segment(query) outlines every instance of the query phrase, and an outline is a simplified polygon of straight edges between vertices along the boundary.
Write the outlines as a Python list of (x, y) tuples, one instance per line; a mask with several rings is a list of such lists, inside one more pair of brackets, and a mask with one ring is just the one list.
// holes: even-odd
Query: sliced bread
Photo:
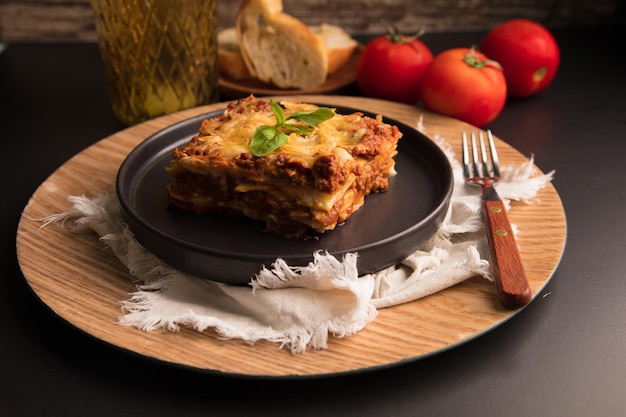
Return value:
[(282, 12), (282, 2), (278, 0), (245, 0), (237, 14), (236, 25), (237, 37), (242, 57), (251, 75), (256, 78), (281, 88), (309, 89), (318, 87), (325, 82), (328, 72), (328, 58), (326, 48), (321, 38), (313, 33), (311, 29), (299, 20), (292, 16)]

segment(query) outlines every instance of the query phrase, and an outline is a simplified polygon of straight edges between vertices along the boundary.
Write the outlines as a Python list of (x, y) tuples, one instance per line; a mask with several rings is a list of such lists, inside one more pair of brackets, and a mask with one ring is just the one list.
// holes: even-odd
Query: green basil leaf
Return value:
[(283, 125), (285, 123), (285, 119), (284, 114), (282, 107), (278, 104), (272, 99), (270, 99), (270, 104), (277, 121), (276, 125), (279, 126)]
[(335, 114), (333, 110), (325, 107), (322, 107), (317, 109), (309, 111), (299, 112), (292, 113), (286, 120), (295, 119), (308, 125), (315, 127), (327, 120), (332, 118)]
[(283, 124), (285, 125), (281, 126), (282, 128), (290, 130), (304, 135), (312, 133), (314, 129), (312, 128), (304, 127), (300, 127), (295, 125), (289, 124)]
[(309, 111), (299, 112), (292, 113), (286, 120), (282, 107), (272, 99), (270, 98), (269, 102), (276, 119), (276, 124), (272, 126), (263, 125), (258, 127), (255, 132), (250, 143), (250, 149), (255, 156), (264, 156), (274, 151), (288, 142), (288, 136), (279, 129), (291, 131), (301, 134), (309, 134), (313, 132), (312, 128), (285, 123), (287, 120), (294, 119), (309, 126), (314, 127), (331, 118), (335, 115), (334, 110), (324, 107)]
[(255, 156), (263, 156), (268, 154), (287, 143), (288, 139), (287, 135), (277, 129), (276, 127), (263, 125), (256, 129), (250, 144), (250, 148)]

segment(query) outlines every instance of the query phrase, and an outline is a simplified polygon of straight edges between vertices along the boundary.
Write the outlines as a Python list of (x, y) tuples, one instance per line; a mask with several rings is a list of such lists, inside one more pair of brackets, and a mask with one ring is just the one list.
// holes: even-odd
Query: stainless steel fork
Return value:
[(487, 236), (491, 250), (491, 258), (496, 286), (501, 304), (506, 308), (515, 309), (522, 307), (530, 302), (532, 294), (520, 256), (518, 247), (503, 203), (493, 185), (500, 180), (499, 162), (492, 133), (488, 129), (486, 133), (491, 161), (491, 167), (489, 167), (483, 132), (470, 132), (471, 150), (470, 155), (467, 132), (462, 132), (462, 153), (465, 182), (470, 185), (477, 185), (482, 187), (482, 195)]

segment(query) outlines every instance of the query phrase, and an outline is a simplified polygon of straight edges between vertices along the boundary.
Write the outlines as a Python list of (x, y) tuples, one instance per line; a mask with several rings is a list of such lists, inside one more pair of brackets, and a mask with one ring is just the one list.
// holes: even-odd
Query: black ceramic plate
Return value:
[[(264, 266), (270, 267), (274, 260), (281, 257), (291, 266), (306, 266), (313, 258), (315, 251), (322, 250), (341, 258), (345, 253), (358, 252), (358, 269), (360, 274), (371, 273), (397, 263), (416, 250), (434, 234), (447, 212), (453, 187), (452, 169), (445, 155), (433, 142), (414, 129), (398, 121), (386, 118), (385, 122), (397, 125), (404, 135), (398, 146), (399, 152), (396, 158), (397, 175), (391, 178), (388, 191), (366, 197), (365, 204), (343, 225), (325, 233), (317, 240), (291, 240), (263, 233), (264, 223), (253, 221), (244, 217), (232, 217), (225, 215), (195, 215), (167, 206), (166, 185), (171, 179), (164, 169), (169, 163), (173, 148), (187, 143), (197, 132), (201, 120), (219, 115), (222, 110), (191, 118), (173, 125), (156, 133), (137, 146), (127, 157), (119, 169), (116, 185), (124, 219), (139, 242), (158, 257), (175, 268), (212, 280), (244, 286)], [(346, 114), (362, 110), (333, 106), (328, 107), (336, 107), (338, 113)]]

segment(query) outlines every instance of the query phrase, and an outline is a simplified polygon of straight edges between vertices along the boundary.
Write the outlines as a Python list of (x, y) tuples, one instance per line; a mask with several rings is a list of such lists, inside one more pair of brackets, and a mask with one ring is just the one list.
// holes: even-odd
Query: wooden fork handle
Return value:
[(510, 309), (516, 309), (524, 306), (530, 302), (532, 296), (528, 281), (513, 231), (508, 218), (504, 204), (491, 186), (486, 186), (484, 190), (484, 203), (486, 222), (487, 236), (491, 250), (494, 278), (500, 301), (503, 306)]

